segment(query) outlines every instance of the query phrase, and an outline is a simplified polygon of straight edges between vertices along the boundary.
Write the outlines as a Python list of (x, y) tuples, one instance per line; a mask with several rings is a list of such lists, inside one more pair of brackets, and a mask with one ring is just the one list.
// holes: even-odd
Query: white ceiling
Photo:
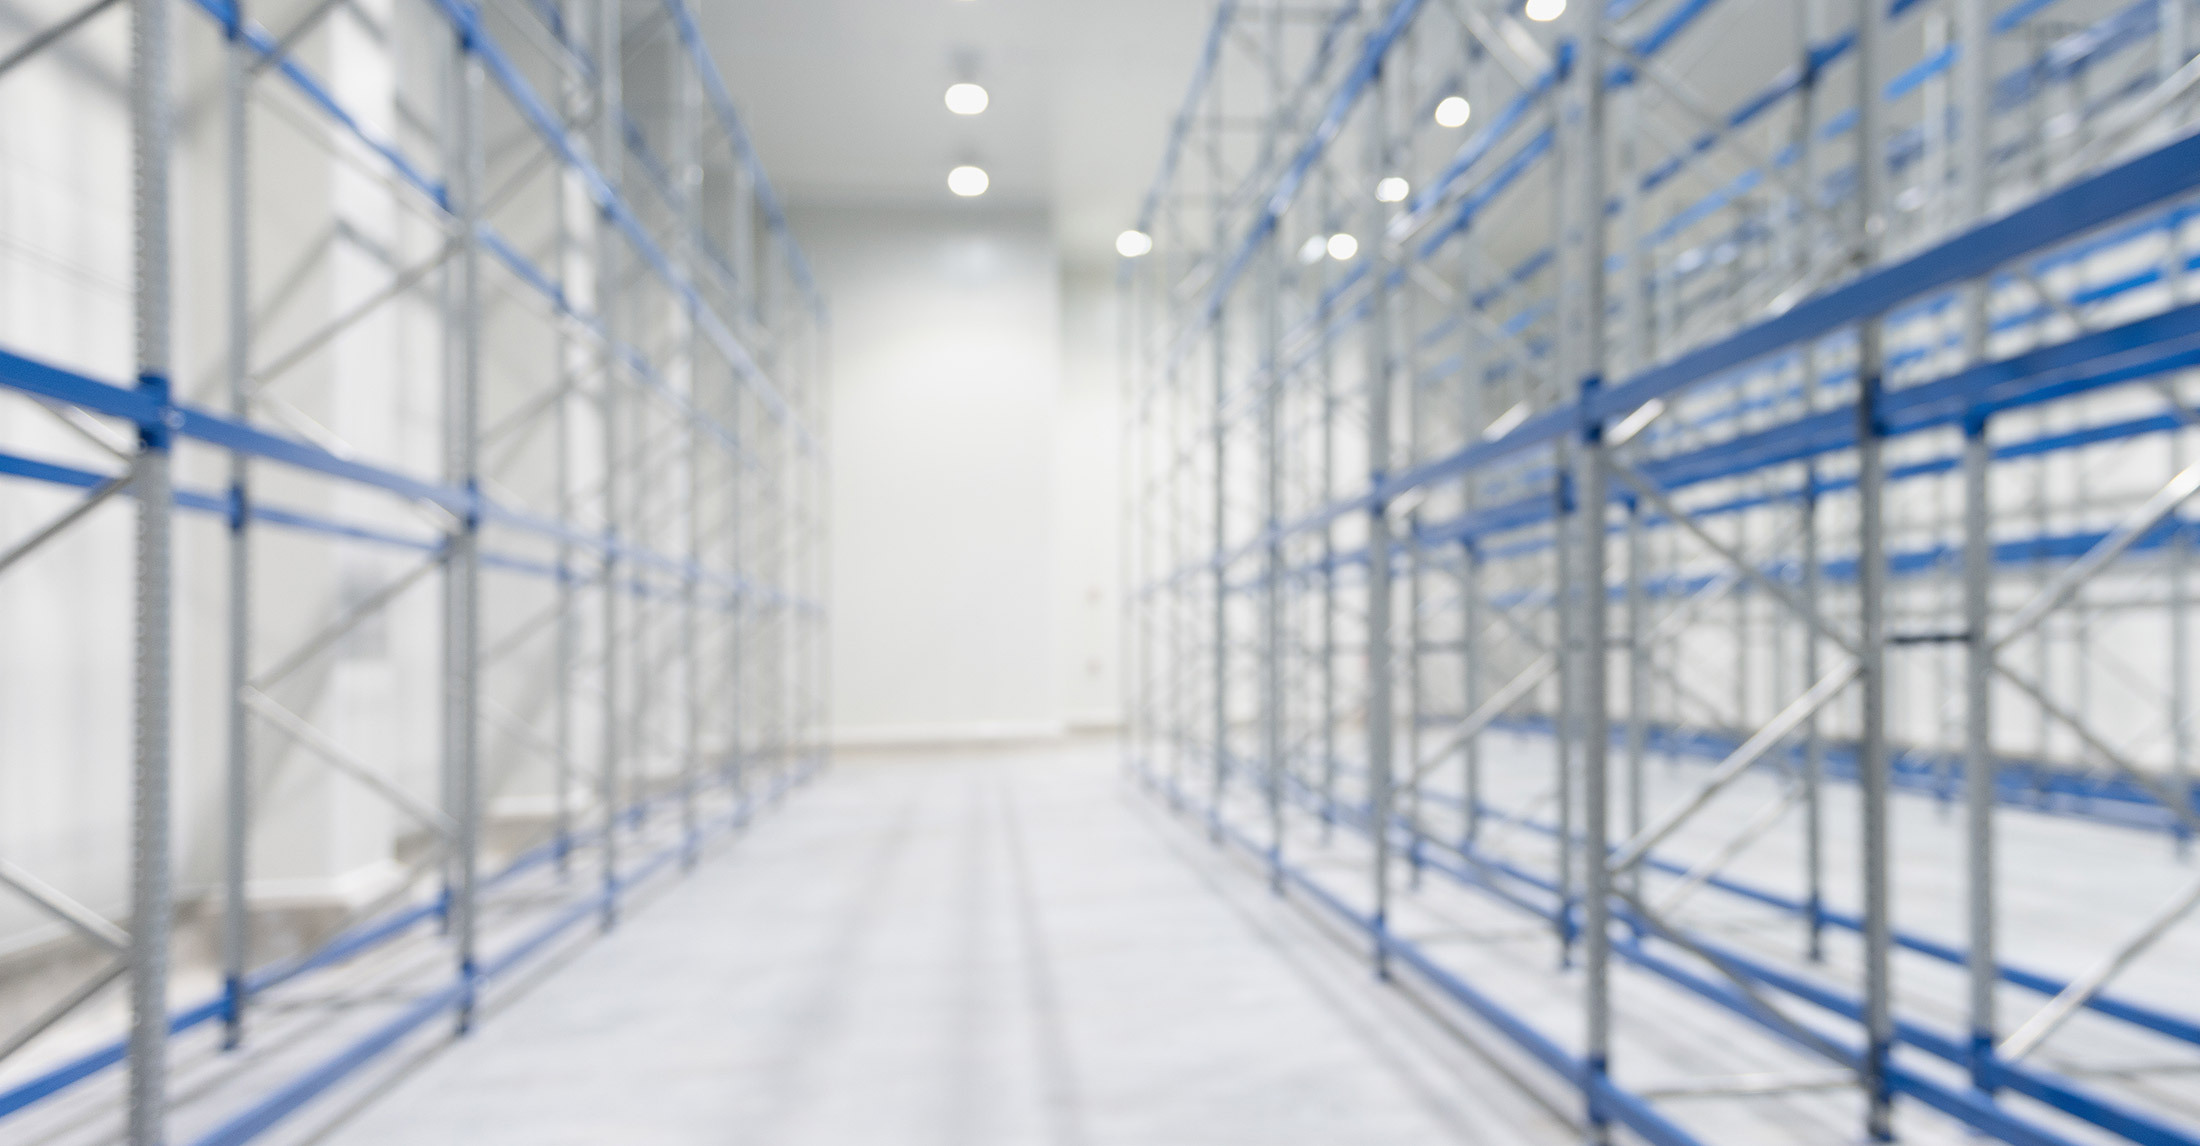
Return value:
[[(788, 201), (943, 206), (957, 202), (945, 187), (946, 172), (957, 163), (976, 163), (990, 172), (994, 187), (981, 203), (1048, 207), (1066, 259), (1083, 262), (1109, 258), (1115, 234), (1130, 224), (1159, 160), (1168, 125), (1185, 91), (1214, 8), (1207, 0), (708, 0), (699, 6), (707, 36), (776, 186)], [(957, 117), (945, 109), (942, 95), (950, 82), (971, 78), (988, 88), (993, 104), (979, 117)]]

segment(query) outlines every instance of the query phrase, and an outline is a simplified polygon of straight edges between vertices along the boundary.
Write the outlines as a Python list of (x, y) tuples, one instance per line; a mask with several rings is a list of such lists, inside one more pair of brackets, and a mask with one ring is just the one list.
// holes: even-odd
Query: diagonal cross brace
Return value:
[(2100, 993), (2109, 983), (2200, 903), (2200, 879), (2196, 879), (2159, 911), (2135, 935), (2089, 971), (2075, 980), (1995, 1049), (2000, 1057), (2012, 1061), (2027, 1055)]
[(1655, 509), (1719, 555), (1739, 574), (1774, 595), (1819, 636), (1836, 644), (1853, 657), (1860, 657), (1861, 651), (1849, 637), (1833, 630), (1786, 585), (1770, 577), (1735, 550), (1711, 535), (1692, 516), (1676, 507), (1661, 489), (1626, 463), (1607, 458), (1608, 469)]
[(129, 944), (129, 934), (90, 908), (78, 902), (12, 862), (0, 859), (0, 884), (9, 887), (47, 913), (114, 955), (126, 954)]
[(1995, 671), (2036, 703), (2046, 714), (2067, 727), (2082, 743), (2128, 779), (2141, 787), (2173, 813), (2190, 830), (2200, 833), (2200, 815), (2195, 814), (2188, 802), (2161, 784), (2157, 778), (2140, 768), (2103, 740), (2078, 715), (2051, 699), (2039, 685), (1997, 660), (1993, 666)]
[(340, 772), (367, 787), (446, 840), (455, 838), (458, 826), (449, 816), (420, 800), (377, 773), (309, 722), (257, 689), (247, 685), (240, 695), (248, 708)]
[(61, 534), (115, 494), (131, 485), (134, 475), (125, 475), (109, 479), (96, 487), (75, 505), (35, 533), (0, 555), (0, 574), (4, 572)]
[(1990, 639), (1990, 651), (1998, 652), (2045, 619), (2048, 614), (2068, 601), (2085, 583), (2095, 577), (2200, 490), (2200, 461), (2181, 471), (2076, 562), (2067, 567), (2011, 617)]
[(427, 575), (443, 566), (444, 554), (439, 552), (358, 602), (349, 610), (312, 637), (301, 643), (284, 660), (252, 677), (250, 687), (256, 691), (272, 687), (320, 655)]
[(1847, 658), (1734, 751), (1690, 797), (1617, 851), (1610, 861), (1610, 869), (1615, 875), (1639, 864), (1650, 851), (1802, 725), (1860, 675), (1859, 662)]
[(0, 1061), (5, 1061), (30, 1044), (126, 973), (129, 966), (127, 959), (117, 958), (109, 961), (104, 969), (49, 1006), (34, 1019), (17, 1030), (0, 1045)]
[(1781, 795), (1768, 803), (1753, 819), (1716, 851), (1684, 874), (1679, 885), (1657, 905), (1659, 912), (1670, 912), (1771, 830), (1801, 798), (1806, 789), (1801, 784), (1791, 784)]
[(1416, 769), (1407, 782), (1408, 787), (1417, 786), (1452, 753), (1476, 737), (1513, 705), (1555, 674), (1559, 668), (1557, 658), (1547, 652), (1501, 688), (1451, 731), (1434, 751), (1420, 760)]
[(39, 32), (4, 58), (0, 58), (0, 76), (5, 74), (75, 31), (115, 4), (119, 0), (93, 0), (59, 22)]

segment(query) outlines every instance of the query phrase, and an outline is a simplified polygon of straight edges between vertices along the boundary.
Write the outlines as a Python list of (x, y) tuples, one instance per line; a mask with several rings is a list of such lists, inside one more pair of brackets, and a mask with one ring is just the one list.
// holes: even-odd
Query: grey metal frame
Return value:
[[(1603, 1142), (1619, 1103), (1595, 1095), (1612, 1062), (1615, 969), (1649, 938), (1684, 949), (1697, 982), (1781, 1037), (1853, 1069), (1868, 1137), (1898, 1132), (1898, 1094), (1919, 1094), (1896, 986), (1908, 960), (1931, 958), (1965, 967), (1963, 1066), (1977, 1095), (1932, 1103), (2007, 1141), (2053, 1140), (1996, 1101), (2011, 1086), (2115, 1133), (2155, 1133), (2175, 1119), (2120, 1090), (2088, 1116), (2089, 1090), (2021, 1071), (2020, 1060), (2078, 1014), (2180, 1015), (2175, 999), (2101, 1001), (2105, 987), (2200, 905), (2191, 883), (2067, 983), (2029, 972), (2000, 934), (1998, 826), (2030, 782), (2045, 809), (2120, 816), (2189, 839), (2195, 823), (2188, 579), (2193, 411), (2171, 372), (2130, 380), (2168, 403), (2167, 417), (2123, 433), (2130, 392), (2046, 400), (1936, 438), (1887, 439), (1888, 395), (2187, 302), (2189, 195), (2082, 249), (2104, 266), (2152, 260), (2167, 290), (2050, 251), (2013, 260), (1932, 305), (1867, 316), (1695, 390), (1541, 436), (1528, 461), (1457, 461), (1636, 377), (2194, 129), (2187, 4), (1993, 7), (1982, 0), (1794, 4), (1794, 57), (1762, 61), (1764, 94), (1721, 109), (1660, 55), (1742, 1), (1575, 4), (1546, 32), (1498, 0), (1302, 5), (1223, 2), (1140, 223), (1155, 247), (1122, 265), (1126, 487), (1125, 764), (1226, 841), (1243, 818), (1283, 893), (1350, 857), (1367, 865), (1363, 891), (1323, 885), (1316, 898), (1366, 926), (1378, 975), (1401, 960), (1398, 914), (1432, 868), (1549, 903), (1561, 966), (1577, 961), (1584, 1133)], [(1763, 888), (1730, 870), (1752, 847), (1785, 833), (1795, 840), (1799, 974), (1840, 955), (1860, 1040), (1852, 1051), (1800, 1024), (1766, 978), (1693, 931), (1681, 905)], [(1894, 917), (1893, 823), (1906, 799), (1962, 800), (1964, 946), (1928, 942)], [(1674, 467), (1806, 417), (1848, 421), (1849, 443), (1667, 484)], [(2117, 610), (2163, 618), (2160, 696), (2093, 631)], [(2172, 463), (2161, 487), (2047, 481), (2050, 465), (2101, 469), (2165, 440)], [(1857, 857), (1854, 904), (1831, 903), (1829, 857), (1847, 845)], [(1490, 806), (1493, 770), (1539, 772), (1526, 800)], [(1448, 137), (1426, 122), (1438, 99), (1466, 95), (1475, 118)], [(1550, 762), (1490, 746), (1525, 732), (1549, 737)], [(2134, 863), (2176, 863), (2151, 834), (2132, 835)], [(2049, 996), (2024, 1022), (2004, 1025), (2018, 988)], [(1772, 774), (1771, 802), (1739, 808), (1744, 779)], [(1856, 781), (1853, 823), (1825, 795), (1838, 776)], [(1415, 181), (1405, 203), (1380, 202), (1375, 186), (1393, 174)], [(2138, 730), (2102, 728), (2107, 711), (2146, 713)], [(1338, 232), (1359, 239), (1349, 260), (1321, 253)]]
[[(621, 847), (660, 798), (678, 806), (683, 861), (696, 862), (713, 778), (724, 781), (736, 820), (824, 765), (829, 667), (824, 607), (826, 310), (705, 50), (689, 0), (406, 1), (398, 17), (448, 45), (434, 93), (406, 93), (441, 110), (432, 188), (398, 140), (371, 139), (356, 120), (327, 119), (343, 163), (366, 166), (443, 236), (428, 260), (392, 267), (389, 288), (277, 354), (254, 327), (255, 136), (270, 105), (293, 117), (322, 114), (326, 94), (299, 61), (337, 6), (320, 4), (278, 36), (250, 23), (262, 6), (237, 1), (216, 16), (225, 210), (222, 411), (234, 423), (308, 454), (337, 440), (270, 388), (369, 312), (432, 290), (447, 346), (441, 475), (418, 483), (451, 492), (414, 503), (435, 534), (420, 565), (334, 612), (298, 647), (271, 650), (253, 617), (282, 570), (254, 535), (275, 526), (359, 544), (374, 532), (262, 503), (258, 473), (287, 461), (261, 446), (226, 451), (225, 671), (217, 926), (224, 1051), (251, 1045), (255, 783), (290, 746), (387, 800), (427, 830), (427, 854), (379, 909), (402, 903), (425, 874), (441, 872), (441, 939), (455, 968), (457, 1028), (470, 1027), (484, 974), (485, 837), (499, 784), (526, 769), (542, 777), (551, 811), (538, 835), (562, 872), (575, 852), (596, 851), (602, 926), (611, 927), (633, 872)], [(191, 445), (179, 413), (123, 439), (94, 411), (49, 403), (70, 427), (126, 467), (49, 526), (0, 547), (0, 574), (125, 493), (136, 513), (129, 915), (126, 929), (3, 859), (0, 882), (115, 959), (0, 1040), (0, 1059), (31, 1046), (115, 981), (127, 981), (126, 1088), (110, 1107), (131, 1146), (164, 1142), (170, 1108), (175, 829), (176, 457)], [(441, 579), (442, 782), (438, 794), (413, 792), (272, 691), (433, 575)], [(135, 389), (165, 411), (174, 407), (172, 193), (179, 0), (132, 0), (128, 114), (133, 142)], [(549, 375), (514, 378), (491, 333), (512, 321), (531, 321), (556, 348)], [(500, 231), (525, 199), (548, 204), (550, 261), (539, 269)], [(504, 705), (516, 649), (547, 651), (548, 700), (519, 713)], [(639, 116), (627, 103), (626, 57), (674, 72), (672, 106)], [(85, 7), (6, 55), (0, 75), (31, 62), (116, 5), (110, 0)], [(556, 436), (534, 490), (514, 494), (500, 470), (540, 432)], [(487, 598), (489, 578), (542, 586), (543, 606), (518, 624)], [(669, 187), (628, 178), (669, 141)], [(574, 786), (593, 772), (598, 823), (581, 829)], [(583, 705), (603, 734), (594, 762), (578, 742)], [(596, 217), (591, 237), (571, 225), (583, 203)], [(579, 438), (592, 420), (601, 427), (593, 458)], [(537, 51), (504, 56), (501, 35)], [(584, 459), (601, 469), (596, 489), (581, 476)], [(346, 480), (332, 460), (318, 475)], [(510, 125), (520, 143), (490, 137)]]

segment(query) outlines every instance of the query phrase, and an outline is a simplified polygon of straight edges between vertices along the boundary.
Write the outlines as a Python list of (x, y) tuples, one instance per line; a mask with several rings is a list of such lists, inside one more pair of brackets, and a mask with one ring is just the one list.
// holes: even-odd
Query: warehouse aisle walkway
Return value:
[(328, 1140), (340, 1146), (785, 1144), (1093, 1146), (1561, 1143), (1573, 1138), (1555, 1118), (1401, 995), (1372, 987), (1363, 963), (1235, 866), (1118, 779), (1109, 745), (1042, 751), (848, 757), (815, 787), (637, 907), (617, 934), (584, 947), (467, 1039), (429, 1058)]

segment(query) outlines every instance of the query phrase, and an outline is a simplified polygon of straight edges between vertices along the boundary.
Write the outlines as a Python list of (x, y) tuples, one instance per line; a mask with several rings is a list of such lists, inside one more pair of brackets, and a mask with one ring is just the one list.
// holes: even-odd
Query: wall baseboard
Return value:
[(252, 879), (247, 886), (248, 899), (254, 910), (353, 909), (369, 903), (397, 886), (405, 876), (405, 868), (392, 858), (368, 864), (349, 872), (327, 877)]
[(831, 744), (839, 749), (900, 748), (986, 747), (1056, 742), (1069, 735), (1071, 727), (1063, 721), (977, 721), (932, 724), (864, 726), (834, 729)]
[(1067, 732), (1073, 736), (1117, 736), (1123, 731), (1123, 723), (1119, 716), (1111, 714), (1085, 714), (1070, 717), (1066, 723)]

